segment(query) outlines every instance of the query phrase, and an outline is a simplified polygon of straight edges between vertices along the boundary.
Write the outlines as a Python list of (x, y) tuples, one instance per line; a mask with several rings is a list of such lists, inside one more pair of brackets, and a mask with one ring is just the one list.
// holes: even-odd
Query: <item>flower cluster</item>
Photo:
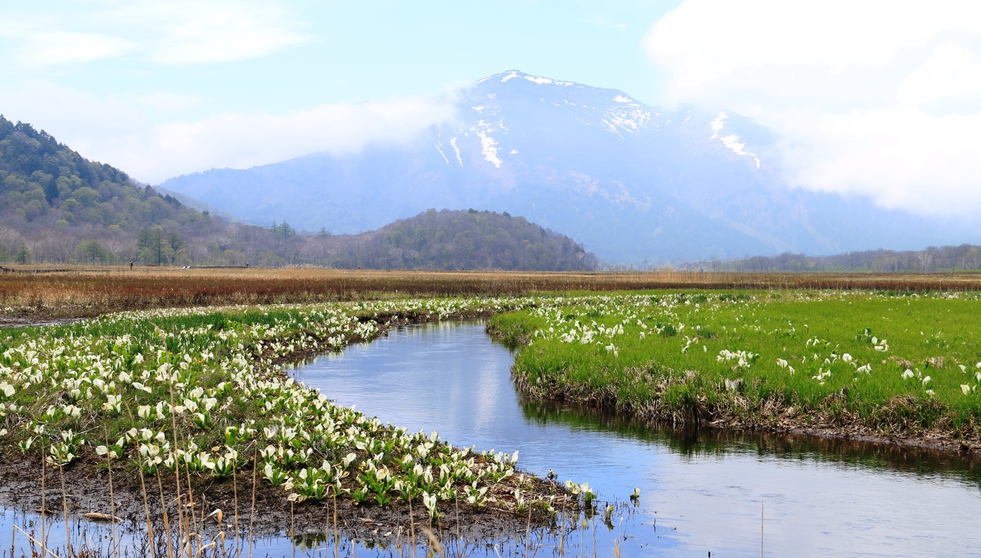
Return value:
[(339, 349), (349, 343), (373, 338), (390, 325), (408, 317), (427, 319), (500, 312), (528, 303), (512, 299), (455, 299), (368, 301), (346, 304), (163, 310), (123, 313), (67, 326), (34, 330), (5, 338), (0, 353), (0, 441), (15, 441), (24, 452), (43, 450), (51, 463), (61, 467), (88, 450), (105, 459), (129, 460), (149, 475), (163, 470), (229, 478), (240, 469), (256, 467), (265, 481), (284, 488), (295, 499), (318, 499), (337, 494), (384, 504), (394, 499), (421, 500), (436, 518), (439, 502), (459, 499), (478, 507), (488, 504), (488, 487), (513, 475), (517, 456), (453, 447), (433, 433), (410, 433), (333, 403), (324, 395), (293, 380), (280, 366), (294, 357)]

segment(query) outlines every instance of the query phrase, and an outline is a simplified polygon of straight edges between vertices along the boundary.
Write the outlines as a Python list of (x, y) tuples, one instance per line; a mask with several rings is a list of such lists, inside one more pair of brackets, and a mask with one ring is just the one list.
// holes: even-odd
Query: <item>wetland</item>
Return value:
[[(88, 555), (116, 555), (116, 549), (154, 548), (162, 555), (242, 552), (405, 555), (412, 549), (462, 555), (485, 553), (579, 555), (714, 552), (741, 555), (767, 548), (787, 554), (795, 543), (828, 554), (876, 553), (938, 546), (951, 552), (979, 546), (966, 526), (978, 514), (978, 341), (972, 325), (979, 297), (971, 290), (726, 289), (721, 283), (707, 290), (669, 289), (641, 292), (480, 294), (410, 298), (392, 291), (338, 295), (317, 303), (315, 289), (305, 290), (306, 303), (257, 304), (248, 292), (213, 295), (233, 305), (193, 308), (188, 297), (174, 296), (174, 307), (102, 315), (98, 295), (82, 313), (83, 293), (61, 312), (45, 290), (4, 316), (21, 321), (100, 315), (80, 322), (0, 329), (0, 443), (4, 529), (12, 533), (11, 555), (32, 554), (19, 531), (44, 526), (45, 538), (65, 555), (82, 555), (70, 545), (101, 538), (104, 546)], [(60, 516), (78, 519), (91, 512), (119, 517), (118, 529), (53, 523)], [(517, 281), (496, 285), (519, 292), (533, 284)], [(162, 297), (140, 302), (151, 307), (166, 305)], [(128, 539), (125, 547), (103, 541)]]

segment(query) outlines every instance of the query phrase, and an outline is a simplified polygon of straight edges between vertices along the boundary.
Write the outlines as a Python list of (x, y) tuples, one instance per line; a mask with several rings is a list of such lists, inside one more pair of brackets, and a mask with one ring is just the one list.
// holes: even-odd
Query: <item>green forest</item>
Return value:
[(463, 270), (468, 269), (492, 269), (511, 270), (532, 269), (548, 271), (573, 270), (596, 270), (599, 261), (570, 238), (545, 229), (522, 218), (488, 211), (458, 211), (430, 209), (420, 215), (393, 223), (378, 230), (353, 236), (319, 237), (310, 242), (309, 248), (322, 251), (309, 257), (329, 262), (333, 267), (350, 268)]
[(175, 197), (140, 184), (115, 167), (87, 160), (48, 134), (25, 123), (13, 123), (0, 115), (0, 263), (32, 263), (102, 265), (134, 263), (145, 265), (261, 266), (316, 265), (345, 268), (585, 270), (597, 268), (596, 259), (571, 239), (529, 223), (523, 218), (478, 211), (429, 211), (414, 218), (400, 221), (379, 230), (355, 235), (333, 236), (325, 229), (313, 234), (303, 234), (284, 222), (267, 227), (236, 223), (183, 204)]
[[(45, 132), (36, 130), (28, 123), (12, 123), (0, 115), (0, 261), (23, 263), (39, 262), (62, 263), (112, 263), (122, 260), (138, 260), (145, 263), (170, 264), (178, 263), (191, 257), (185, 239), (197, 239), (215, 234), (227, 228), (227, 224), (217, 222), (208, 215), (184, 206), (172, 196), (159, 194), (150, 187), (137, 184), (123, 172), (111, 166), (86, 160)], [(165, 250), (138, 243), (137, 239), (150, 237), (169, 239)]]

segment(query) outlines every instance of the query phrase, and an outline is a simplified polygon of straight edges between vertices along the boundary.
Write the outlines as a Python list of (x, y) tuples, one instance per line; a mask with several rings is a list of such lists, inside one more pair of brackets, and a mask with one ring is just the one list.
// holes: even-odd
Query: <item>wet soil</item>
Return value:
[[(229, 539), (236, 533), (244, 537), (249, 532), (255, 538), (274, 536), (313, 537), (334, 536), (335, 530), (341, 537), (372, 545), (390, 546), (407, 541), (411, 529), (421, 541), (424, 528), (432, 531), (439, 540), (455, 539), (479, 543), (510, 539), (531, 529), (538, 530), (556, 528), (554, 517), (534, 505), (524, 513), (515, 513), (513, 492), (519, 481), (519, 474), (514, 475), (488, 492), (488, 504), (478, 509), (463, 503), (441, 503), (439, 520), (433, 523), (419, 500), (414, 501), (411, 515), (407, 504), (399, 499), (384, 507), (371, 503), (357, 505), (346, 495), (333, 500), (291, 502), (282, 487), (274, 487), (260, 477), (253, 490), (251, 471), (245, 471), (236, 479), (218, 479), (192, 476), (189, 495), (186, 476), (181, 479), (179, 500), (175, 475), (167, 472), (141, 480), (138, 471), (118, 469), (112, 472), (112, 499), (110, 495), (110, 473), (105, 465), (82, 458), (62, 469), (46, 465), (42, 474), (41, 455), (24, 456), (15, 450), (0, 454), (0, 506), (29, 513), (42, 513), (61, 518), (66, 501), (70, 519), (86, 521), (85, 514), (113, 516), (135, 532), (147, 532), (147, 509), (155, 533), (162, 533), (165, 507), (170, 526), (178, 524), (178, 501), (183, 502), (179, 513), (189, 516), (189, 496), (193, 496), (195, 516), (207, 538), (223, 530)], [(524, 475), (522, 489), (525, 494), (535, 493), (547, 499), (554, 496), (554, 508), (571, 511), (579, 507), (563, 487), (548, 481)], [(166, 504), (161, 506), (161, 486)], [(217, 510), (221, 510), (221, 524), (217, 520)], [(65, 489), (62, 493), (62, 473)]]
[(41, 327), (48, 326), (63, 325), (79, 321), (86, 318), (53, 318), (47, 319), (40, 317), (35, 317), (23, 318), (4, 316), (0, 315), (0, 329), (7, 328), (32, 327)]

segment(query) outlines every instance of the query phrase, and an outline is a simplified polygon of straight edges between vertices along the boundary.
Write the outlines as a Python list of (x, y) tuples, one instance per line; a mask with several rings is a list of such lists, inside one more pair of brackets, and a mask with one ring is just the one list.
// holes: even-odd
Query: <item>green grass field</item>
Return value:
[(573, 298), (494, 318), (491, 325), (498, 335), (522, 347), (515, 366), (516, 379), (525, 391), (537, 397), (571, 399), (678, 423), (750, 428), (835, 428), (887, 437), (940, 436), (949, 440), (978, 440), (981, 422), (981, 302), (975, 293), (904, 293), (821, 291), (685, 292)]

